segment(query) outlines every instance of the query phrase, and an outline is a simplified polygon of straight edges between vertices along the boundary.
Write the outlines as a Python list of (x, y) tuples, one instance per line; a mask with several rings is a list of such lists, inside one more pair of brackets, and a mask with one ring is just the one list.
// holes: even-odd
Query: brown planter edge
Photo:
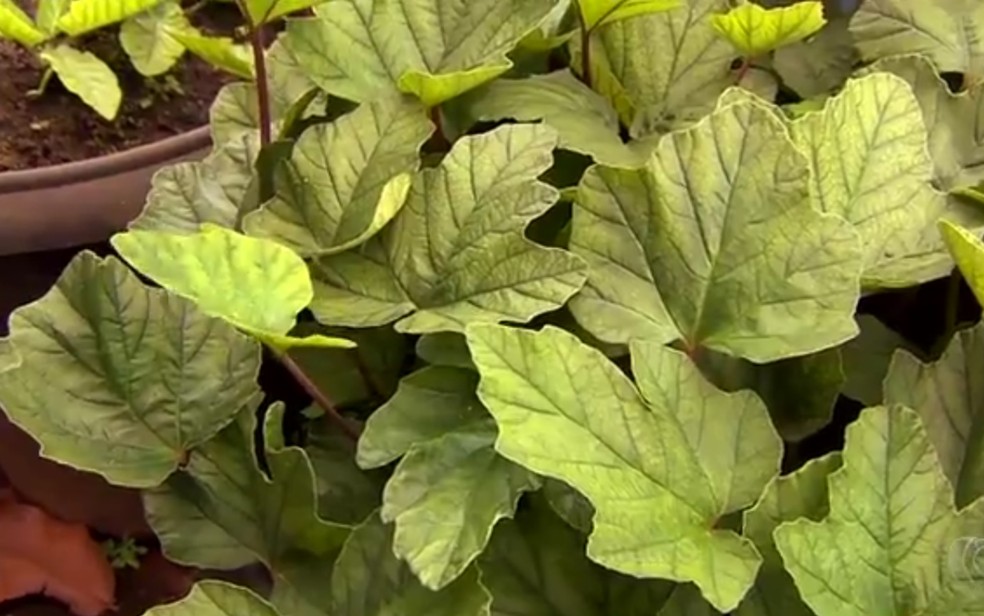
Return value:
[(106, 240), (139, 214), (143, 207), (153, 174), (164, 166), (178, 162), (203, 158), (211, 145), (210, 127), (204, 126), (163, 140), (92, 159), (35, 169), (0, 173), (0, 256), (63, 249)]

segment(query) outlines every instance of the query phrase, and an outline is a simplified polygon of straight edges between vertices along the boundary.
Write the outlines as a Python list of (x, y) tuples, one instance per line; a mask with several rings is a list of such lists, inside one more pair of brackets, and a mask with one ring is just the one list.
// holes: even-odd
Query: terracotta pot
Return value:
[(211, 143), (210, 132), (207, 126), (160, 141), (94, 159), (28, 170), (0, 173), (0, 256), (67, 248), (105, 240), (138, 215), (143, 207), (153, 174), (163, 166), (185, 160), (199, 159), (206, 155)]

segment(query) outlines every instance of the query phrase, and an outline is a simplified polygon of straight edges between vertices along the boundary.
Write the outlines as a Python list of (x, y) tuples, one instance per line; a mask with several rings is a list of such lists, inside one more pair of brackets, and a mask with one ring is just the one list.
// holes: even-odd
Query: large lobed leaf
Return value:
[(726, 14), (713, 16), (713, 24), (716, 30), (736, 47), (747, 61), (787, 45), (801, 41), (819, 31), (826, 23), (823, 13), (823, 3), (817, 0), (810, 0), (783, 7), (767, 8), (751, 2), (744, 2), (733, 8)]
[(984, 601), (984, 586), (973, 574), (973, 564), (962, 551), (962, 542), (984, 533), (984, 499), (960, 511), (955, 510), (953, 492), (917, 414), (904, 406), (868, 408), (848, 429), (842, 468), (829, 476), (829, 515), (819, 522), (804, 518), (782, 524), (773, 532), (777, 548), (804, 601), (819, 616), (907, 616), (915, 614), (956, 616), (978, 614)]
[(610, 569), (635, 576), (695, 582), (708, 602), (723, 612), (734, 608), (752, 584), (762, 559), (750, 542), (729, 530), (714, 528), (720, 517), (751, 504), (778, 470), (782, 444), (761, 401), (749, 391), (725, 394), (707, 383), (686, 357), (655, 342), (632, 341), (632, 367), (639, 389), (598, 351), (580, 342), (574, 335), (553, 327), (536, 332), (491, 325), (469, 326), (468, 343), (481, 377), (479, 395), (500, 427), (496, 447), (501, 454), (539, 474), (564, 481), (588, 498), (596, 511), (587, 551), (590, 558)]
[(428, 108), (437, 105), (501, 75), (513, 65), (506, 56), (526, 34), (533, 31), (553, 7), (553, 0), (340, 0), (316, 10), (317, 17), (290, 21), (285, 43), (315, 82), (330, 93), (362, 103), (397, 92), (414, 93)]
[(254, 408), (260, 393), (255, 381), (260, 361), (258, 346), (232, 328), (205, 315), (190, 302), (142, 285), (134, 274), (113, 257), (103, 261), (85, 251), (71, 262), (50, 292), (37, 301), (12, 313), (10, 341), (24, 361), (17, 367), (0, 374), (0, 402), (12, 420), (41, 442), (43, 455), (73, 467), (96, 472), (115, 484), (142, 488), (157, 486), (185, 461), (191, 450), (212, 438), (244, 408)]
[(246, 217), (244, 227), (248, 234), (278, 240), (306, 257), (339, 253), (365, 242), (394, 217), (405, 203), (414, 173), (419, 167), (419, 149), (434, 130), (422, 106), (402, 99), (390, 99), (377, 103), (367, 103), (332, 123), (315, 125), (304, 132), (294, 145), (291, 156), (278, 170), (275, 182), (278, 194), (259, 211)]
[(523, 237), (523, 228), (557, 201), (557, 190), (536, 179), (550, 166), (558, 136), (547, 127), (535, 125), (511, 125), (459, 140), (437, 168), (424, 169), (415, 175), (406, 204), (384, 230), (360, 248), (317, 260), (313, 265), (316, 295), (310, 309), (325, 324), (358, 327), (381, 325), (402, 318), (395, 324), (398, 331), (409, 333), (461, 331), (467, 322), (527, 321), (536, 315), (559, 307), (584, 284), (585, 268), (581, 260), (567, 251), (538, 245)]
[(68, 35), (77, 36), (90, 32), (111, 24), (119, 23), (152, 7), (163, 0), (72, 0), (67, 11), (60, 15), (57, 21), (57, 28)]
[(440, 589), (454, 581), (485, 548), (494, 527), (501, 518), (512, 516), (521, 493), (539, 488), (539, 480), (526, 470), (498, 455), (493, 447), (497, 432), (494, 423), (475, 395), (477, 377), (472, 370), (432, 365), (411, 374), (402, 381), (396, 395), (371, 416), (359, 444), (358, 461), (364, 467), (377, 467), (403, 455), (386, 487), (381, 515), (384, 522), (395, 522), (394, 549), (427, 588)]
[(947, 210), (946, 198), (932, 186), (934, 170), (919, 104), (910, 87), (903, 79), (886, 73), (877, 73), (850, 81), (839, 95), (827, 101), (823, 111), (808, 114), (790, 124), (793, 138), (808, 156), (811, 172), (811, 195), (819, 210), (836, 214), (850, 221), (858, 231), (862, 241), (865, 285), (874, 286), (906, 286), (942, 276), (951, 266), (935, 227), (936, 220)]
[(760, 363), (822, 350), (853, 337), (857, 331), (852, 316), (859, 292), (859, 246), (856, 232), (843, 219), (817, 211), (809, 202), (807, 161), (797, 150), (775, 112), (745, 97), (738, 103), (726, 104), (692, 128), (665, 136), (644, 168), (629, 170), (596, 165), (585, 174), (578, 188), (572, 226), (571, 249), (591, 265), (587, 287), (571, 301), (571, 311), (590, 333), (607, 342), (624, 342), (643, 337), (665, 343), (680, 339), (690, 350), (703, 346)]
[(268, 603), (249, 589), (216, 580), (204, 580), (195, 584), (188, 596), (172, 603), (155, 606), (145, 613), (145, 616), (227, 616), (233, 614), (237, 616), (279, 616), (278, 612)]

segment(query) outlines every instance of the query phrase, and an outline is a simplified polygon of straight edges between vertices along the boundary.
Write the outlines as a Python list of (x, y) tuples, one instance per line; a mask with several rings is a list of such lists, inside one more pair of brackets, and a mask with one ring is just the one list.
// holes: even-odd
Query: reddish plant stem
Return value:
[(740, 85), (742, 81), (747, 74), (751, 67), (751, 63), (750, 59), (746, 58), (742, 58), (741, 63), (737, 71), (735, 81), (735, 85)]
[(265, 46), (263, 25), (250, 24), (250, 38), (255, 68), (255, 77), (260, 127), (260, 134), (261, 148), (269, 145), (271, 141), (271, 114), (268, 81), (265, 60)]
[(588, 28), (580, 10), (577, 10), (580, 24), (581, 44), (582, 73), (581, 77), (583, 82), (588, 88), (592, 88), (591, 63), (591, 40), (592, 30)]
[(450, 142), (444, 134), (442, 120), (440, 105), (436, 105), (430, 109), (430, 118), (435, 127), (435, 132), (432, 138), (432, 144), (435, 150), (442, 152), (446, 152), (450, 150), (452, 144)]
[(359, 440), (359, 432), (346, 418), (342, 416), (330, 398), (312, 381), (298, 364), (285, 353), (276, 353), (277, 358), (290, 373), (302, 388), (325, 413), (326, 418), (340, 428), (353, 440)]

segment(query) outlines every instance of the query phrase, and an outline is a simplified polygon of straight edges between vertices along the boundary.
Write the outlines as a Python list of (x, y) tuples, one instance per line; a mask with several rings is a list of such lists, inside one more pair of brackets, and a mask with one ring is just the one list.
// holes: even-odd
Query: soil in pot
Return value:
[[(111, 27), (81, 38), (75, 42), (76, 46), (92, 52), (110, 65), (118, 77), (124, 98), (115, 121), (104, 119), (61, 85), (56, 76), (52, 78), (42, 96), (31, 100), (25, 94), (37, 86), (43, 70), (35, 56), (12, 41), (0, 40), (0, 65), (4, 70), (4, 78), (0, 82), (0, 172), (34, 168), (83, 160), (154, 142), (207, 124), (209, 107), (218, 90), (235, 77), (217, 70), (187, 53), (168, 73), (154, 78), (146, 78), (134, 69), (118, 41), (118, 27)], [(196, 26), (212, 34), (229, 36), (242, 22), (235, 5), (211, 2), (190, 16)], [(20, 0), (20, 5), (33, 15), (35, 0)]]

